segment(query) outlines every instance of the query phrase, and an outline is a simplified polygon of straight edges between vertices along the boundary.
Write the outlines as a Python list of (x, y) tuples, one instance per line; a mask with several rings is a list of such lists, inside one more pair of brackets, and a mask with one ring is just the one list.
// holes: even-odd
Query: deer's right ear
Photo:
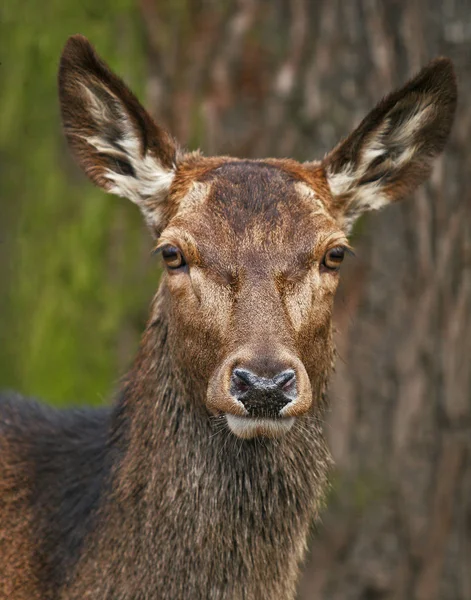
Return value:
[(63, 126), (69, 144), (79, 164), (93, 182), (107, 191), (128, 198), (139, 206), (150, 226), (159, 232), (165, 224), (166, 201), (176, 166), (177, 148), (170, 136), (157, 125), (120, 78), (116, 76), (98, 56), (86, 38), (76, 35), (68, 39), (62, 54), (59, 71), (59, 93)]

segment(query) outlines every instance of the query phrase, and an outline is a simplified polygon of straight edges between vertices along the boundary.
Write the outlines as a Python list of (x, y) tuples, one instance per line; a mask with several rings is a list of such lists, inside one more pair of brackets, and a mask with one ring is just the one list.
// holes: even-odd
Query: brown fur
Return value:
[[(163, 276), (137, 356), (111, 411), (81, 411), (60, 413), (10, 395), (0, 401), (0, 597), (15, 600), (149, 599), (162, 600), (292, 600), (309, 529), (322, 504), (330, 461), (320, 426), (326, 403), (325, 390), (333, 362), (332, 309), (339, 274), (325, 263), (328, 251), (348, 244), (346, 236), (354, 218), (364, 210), (375, 208), (413, 189), (428, 174), (432, 158), (442, 150), (453, 116), (456, 93), (451, 64), (443, 59), (430, 65), (401, 90), (384, 99), (351, 136), (321, 162), (301, 164), (289, 159), (244, 160), (182, 153), (170, 137), (154, 123), (122, 81), (110, 72), (85, 39), (77, 35), (67, 43), (61, 62), (59, 82), (64, 130), (78, 162), (96, 185), (133, 199), (143, 212), (159, 248), (170, 244), (180, 249), (188, 264)], [(296, 397), (275, 420), (267, 404), (267, 420), (294, 423), (290, 429), (274, 430), (258, 420), (248, 434), (230, 425), (227, 415), (244, 418), (244, 408), (231, 391), (233, 369), (241, 366), (266, 379), (290, 368), (296, 376)]]

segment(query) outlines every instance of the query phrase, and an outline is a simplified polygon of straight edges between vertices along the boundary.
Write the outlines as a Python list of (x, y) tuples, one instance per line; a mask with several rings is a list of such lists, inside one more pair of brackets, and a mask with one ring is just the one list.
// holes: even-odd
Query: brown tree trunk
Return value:
[(292, 156), (301, 160), (323, 156), (385, 94), (438, 54), (453, 58), (459, 79), (460, 99), (456, 125), (444, 159), (436, 164), (431, 181), (407, 201), (361, 221), (353, 240), (358, 256), (346, 266), (336, 314), (339, 359), (330, 394), (332, 409), (326, 426), (337, 469), (329, 505), (313, 539), (300, 590), (301, 600), (413, 600), (471, 600), (471, 196), (470, 192), (471, 86), (471, 4), (464, 0), (449, 2), (351, 0), (288, 1), (188, 2), (184, 11), (172, 8), (171, 1), (140, 0), (149, 53), (149, 99), (156, 115), (180, 141), (214, 154)]
[[(448, 55), (454, 60), (459, 78), (460, 100), (457, 121), (443, 161), (437, 164), (430, 182), (416, 193), (414, 198), (368, 219), (357, 242), (357, 260), (349, 268), (337, 307), (338, 345), (340, 357), (331, 390), (332, 410), (327, 431), (338, 469), (338, 484), (318, 536), (314, 537), (300, 598), (345, 599), (469, 600), (471, 596), (471, 207), (469, 134), (471, 126), (470, 95), (470, 4), (462, 1), (452, 4), (413, 2), (364, 3), (351, 10), (365, 29), (348, 53), (363, 57), (366, 80), (358, 93), (368, 92), (370, 100), (438, 54)], [(368, 56), (361, 52), (361, 39), (368, 41)]]

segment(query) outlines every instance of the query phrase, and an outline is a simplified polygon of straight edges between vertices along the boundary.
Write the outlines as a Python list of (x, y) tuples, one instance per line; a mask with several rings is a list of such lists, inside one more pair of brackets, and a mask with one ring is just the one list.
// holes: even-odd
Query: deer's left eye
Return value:
[(327, 251), (322, 262), (323, 266), (328, 269), (334, 271), (338, 270), (345, 256), (345, 248), (342, 246), (337, 246)]
[(168, 245), (163, 247), (162, 252), (162, 256), (164, 261), (166, 265), (169, 270), (177, 270), (182, 268), (186, 266), (186, 262), (184, 257), (180, 249), (175, 246)]

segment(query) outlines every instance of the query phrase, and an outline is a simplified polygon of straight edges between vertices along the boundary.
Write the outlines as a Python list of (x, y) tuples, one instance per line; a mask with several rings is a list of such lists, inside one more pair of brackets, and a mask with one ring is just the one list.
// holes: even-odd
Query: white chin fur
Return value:
[(241, 417), (226, 413), (225, 415), (227, 423), (231, 431), (238, 437), (244, 439), (248, 439), (259, 436), (273, 438), (282, 436), (290, 430), (294, 423), (295, 419), (294, 417), (280, 419), (258, 418)]

